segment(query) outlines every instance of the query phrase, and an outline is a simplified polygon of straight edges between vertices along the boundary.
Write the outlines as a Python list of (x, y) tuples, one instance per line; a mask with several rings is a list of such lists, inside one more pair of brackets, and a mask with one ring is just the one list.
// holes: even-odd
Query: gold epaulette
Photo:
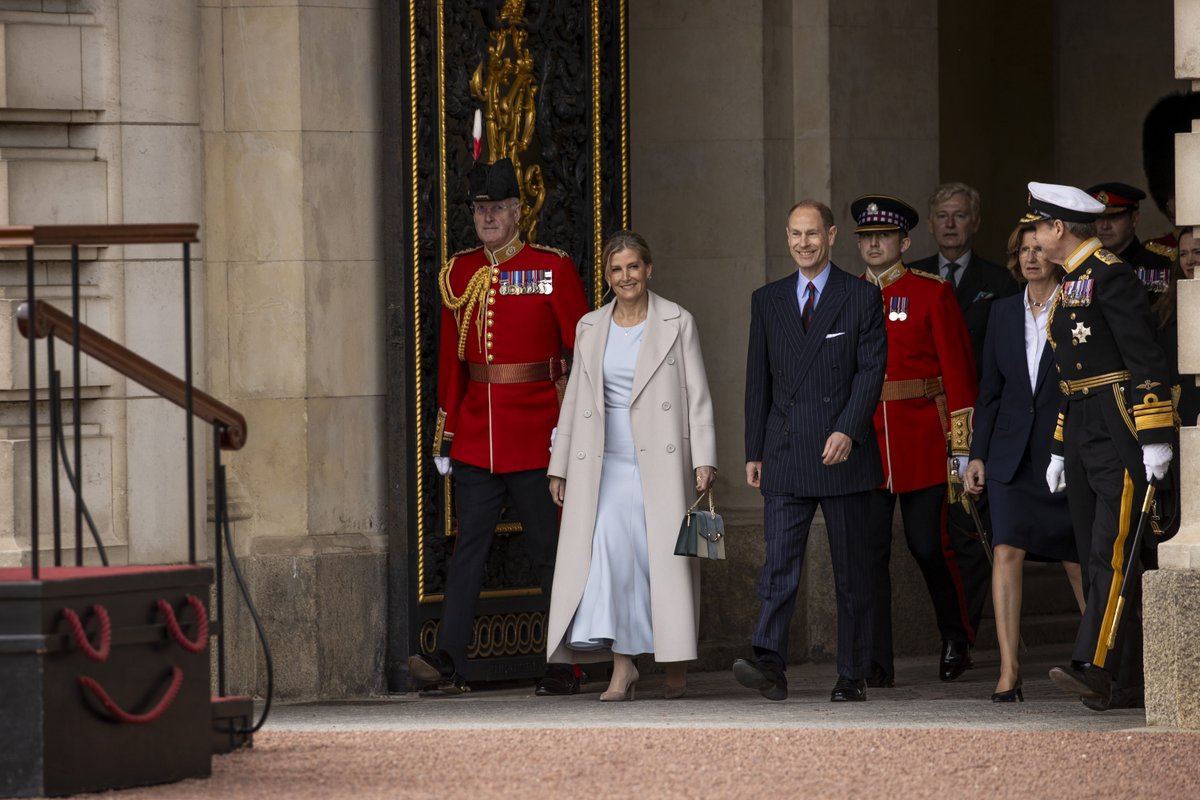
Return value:
[(1144, 248), (1153, 253), (1175, 260), (1178, 255), (1178, 249), (1155, 241), (1144, 242)]
[(1123, 263), (1121, 259), (1110, 251), (1101, 247), (1093, 253), (1097, 259), (1106, 264), (1113, 265), (1111, 264)]
[(527, 242), (528, 245), (536, 249), (553, 253), (563, 258), (569, 259), (570, 257), (565, 251), (552, 247), (531, 242)]
[(955, 455), (968, 455), (970, 451), (973, 428), (973, 408), (966, 408), (951, 412), (950, 433), (950, 442), (951, 452)]
[(917, 276), (935, 281), (939, 283), (945, 283), (947, 279), (941, 276), (918, 269), (912, 267), (908, 267), (908, 270), (913, 274)]
[[(448, 279), (457, 258), (481, 249), (481, 246), (477, 246), (458, 251), (451, 255), (445, 263), (439, 273), (439, 286), (449, 286)], [(445, 296), (442, 300), (445, 301)]]

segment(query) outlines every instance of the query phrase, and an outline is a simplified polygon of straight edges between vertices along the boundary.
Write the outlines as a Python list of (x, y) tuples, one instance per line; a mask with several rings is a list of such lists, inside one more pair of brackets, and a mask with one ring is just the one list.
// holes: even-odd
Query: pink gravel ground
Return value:
[(212, 778), (105, 794), (98, 797), (183, 799), (194, 798), (355, 798), (557, 798), (568, 797), (711, 798), (766, 796), (782, 798), (1057, 798), (1200, 798), (1200, 735), (1182, 733), (1007, 732), (941, 729), (797, 730), (670, 728), (616, 728), (416, 731), (260, 732), (253, 748), (215, 758)]

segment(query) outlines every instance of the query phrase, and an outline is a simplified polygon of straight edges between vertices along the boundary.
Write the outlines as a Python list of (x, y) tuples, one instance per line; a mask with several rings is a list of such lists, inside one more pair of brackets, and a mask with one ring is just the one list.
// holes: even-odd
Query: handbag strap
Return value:
[(687, 517), (690, 519), (691, 512), (695, 511), (702, 500), (707, 496), (708, 502), (708, 508), (710, 515), (715, 517), (716, 513), (712, 487), (697, 496), (696, 500), (692, 503), (687, 512)]

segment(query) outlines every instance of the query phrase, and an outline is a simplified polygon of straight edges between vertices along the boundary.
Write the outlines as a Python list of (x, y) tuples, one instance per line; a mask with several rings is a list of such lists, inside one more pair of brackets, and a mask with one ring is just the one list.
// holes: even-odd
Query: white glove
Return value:
[(954, 455), (955, 466), (960, 482), (965, 483), (965, 474), (969, 459), (967, 455)]
[(1063, 456), (1052, 454), (1050, 460), (1046, 473), (1046, 479), (1047, 485), (1051, 493), (1058, 493), (1064, 491), (1066, 487), (1065, 470), (1065, 464)]
[(433, 459), (438, 473), (442, 476), (446, 476), (452, 474), (452, 467), (449, 457), (439, 456), (434, 456)]
[(1164, 478), (1173, 456), (1171, 444), (1160, 443), (1142, 445), (1143, 461), (1146, 471), (1147, 481)]
[(549, 449), (552, 454), (553, 448), (555, 441), (556, 437), (557, 427), (555, 426), (552, 430), (550, 434), (550, 445)]

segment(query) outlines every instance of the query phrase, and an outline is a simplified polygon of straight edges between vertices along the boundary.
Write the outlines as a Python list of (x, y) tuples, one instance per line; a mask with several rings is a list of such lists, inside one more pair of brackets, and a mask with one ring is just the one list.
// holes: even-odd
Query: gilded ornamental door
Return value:
[[(465, 198), (467, 172), (474, 161), (472, 127), (479, 112), (483, 161), (512, 157), (522, 186), (522, 232), (533, 241), (565, 250), (578, 266), (593, 306), (601, 294), (597, 261), (605, 236), (629, 223), (626, 0), (495, 0), (473, 3), (438, 0), (381, 5), (384, 76), (384, 214), (388, 343), (389, 645), (387, 677), (393, 690), (405, 689), (404, 661), (409, 653), (435, 648), (447, 563), (454, 542), (453, 480), (439, 476), (430, 458), (437, 414), (438, 272), (451, 254), (478, 244)], [(534, 676), (544, 669), (546, 603), (524, 558), (520, 521), (506, 514), (496, 537), (479, 606), (466, 678), (481, 680)]]

